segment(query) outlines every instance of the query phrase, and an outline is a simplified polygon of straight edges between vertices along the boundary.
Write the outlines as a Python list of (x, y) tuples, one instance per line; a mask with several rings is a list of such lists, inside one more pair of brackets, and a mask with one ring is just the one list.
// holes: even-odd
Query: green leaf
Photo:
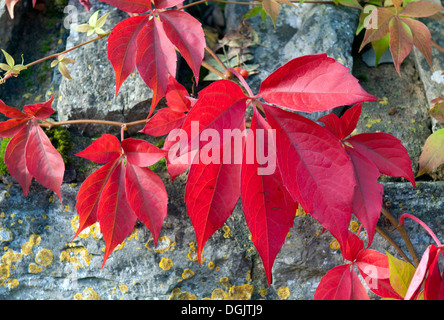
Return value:
[(390, 37), (388, 33), (387, 35), (380, 39), (372, 42), (372, 46), (376, 56), (375, 67), (379, 64), (379, 61), (381, 57), (389, 48), (389, 41)]
[(10, 55), (5, 51), (2, 48), (2, 51), (6, 59), (7, 64), (12, 68), (14, 67), (15, 63), (15, 62), (11, 55)]
[(405, 262), (396, 258), (391, 255), (386, 251), (386, 254), (388, 258), (389, 266), (389, 272), (390, 276), (389, 277), (390, 283), (392, 287), (401, 297), (405, 297), (411, 280), (415, 272), (415, 268), (412, 264)]
[(107, 18), (111, 12), (109, 12), (107, 13), (98, 19), (95, 25), (93, 26), (96, 28), (101, 28), (105, 25)]
[(419, 161), (419, 171), (417, 176), (427, 173), (435, 169), (444, 162), (444, 128), (431, 134), (427, 139), (424, 145)]
[(87, 32), (90, 30), (93, 30), (93, 27), (88, 24), (82, 24), (78, 26), (75, 29), (75, 31), (80, 32), (82, 33)]

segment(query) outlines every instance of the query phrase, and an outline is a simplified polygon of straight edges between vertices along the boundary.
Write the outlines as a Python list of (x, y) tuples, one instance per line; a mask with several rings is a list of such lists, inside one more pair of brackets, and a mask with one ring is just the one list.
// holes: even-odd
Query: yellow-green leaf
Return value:
[(5, 51), (2, 48), (2, 51), (5, 57), (7, 63), (11, 68), (14, 67), (15, 63), (15, 62), (11, 55), (10, 55)]
[(415, 267), (411, 264), (398, 259), (386, 252), (388, 258), (389, 266), (389, 272), (390, 276), (389, 277), (390, 283), (392, 287), (401, 297), (405, 297), (411, 280), (415, 272)]
[(443, 128), (434, 132), (427, 138), (425, 143), (421, 154), (419, 160), (419, 170), (417, 176), (427, 173), (435, 169), (439, 166), (444, 163), (444, 128)]

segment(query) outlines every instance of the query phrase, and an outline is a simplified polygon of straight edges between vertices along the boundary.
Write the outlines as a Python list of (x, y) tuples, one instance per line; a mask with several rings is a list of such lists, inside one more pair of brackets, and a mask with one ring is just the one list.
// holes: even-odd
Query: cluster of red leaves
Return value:
[[(154, 9), (150, 0), (131, 1), (127, 0), (100, 0), (124, 11), (137, 14), (124, 20), (115, 26), (108, 40), (108, 58), (114, 67), (116, 78), (116, 94), (127, 77), (133, 72), (136, 67), (142, 79), (153, 91), (152, 105), (148, 118), (150, 117), (159, 101), (166, 93), (170, 75), (175, 77), (177, 60), (176, 47), (190, 67), (197, 82), (199, 81), (199, 72), (206, 45), (205, 36), (200, 22), (183, 10), (166, 9), (182, 4), (183, 0), (154, 0)], [(150, 14), (141, 14), (146, 12)]]
[[(85, 180), (76, 198), (80, 224), (76, 234), (98, 221), (106, 243), (104, 263), (115, 247), (129, 235), (138, 218), (148, 227), (156, 241), (166, 214), (168, 198), (162, 180), (147, 168), (166, 156), (168, 171), (173, 179), (189, 168), (185, 196), (188, 213), (196, 233), (199, 263), (206, 242), (225, 222), (240, 199), (252, 240), (262, 259), (269, 284), (273, 263), (293, 222), (299, 204), (339, 241), (344, 256), (371, 278), (384, 285), (386, 277), (372, 277), (363, 267), (366, 263), (377, 267), (379, 274), (386, 275), (386, 264), (378, 264), (382, 257), (364, 247), (347, 229), (353, 212), (368, 232), (370, 245), (380, 213), (383, 188), (377, 181), (380, 174), (403, 177), (415, 184), (408, 153), (397, 138), (385, 133), (371, 133), (349, 136), (355, 128), (361, 112), (361, 102), (379, 100), (364, 91), (348, 69), (325, 54), (303, 56), (292, 60), (275, 71), (263, 81), (258, 94), (254, 96), (243, 78), (239, 78), (248, 94), (235, 82), (224, 80), (216, 81), (201, 91), (197, 100), (191, 99), (185, 88), (176, 81), (176, 48), (192, 69), (197, 82), (205, 46), (205, 39), (200, 23), (185, 11), (169, 9), (180, 4), (182, 0), (154, 0), (154, 9), (150, 0), (102, 0), (134, 15), (115, 26), (108, 40), (108, 56), (116, 73), (116, 94), (127, 77), (137, 68), (143, 80), (153, 91), (153, 101), (144, 133), (157, 136), (169, 134), (162, 151), (144, 140), (118, 138), (105, 134), (77, 155), (104, 165)], [(2, 103), (0, 111), (12, 119), (0, 124), (1, 137), (13, 137), (7, 148), (6, 161), (12, 175), (21, 184), (26, 195), (32, 177), (59, 195), (64, 169), (63, 162), (37, 123), (52, 114), (51, 100), (46, 103), (25, 107), (25, 114)], [(357, 279), (349, 272), (350, 266), (342, 266), (328, 274), (321, 284), (319, 297), (332, 297), (330, 285), (342, 277), (354, 289)], [(330, 114), (320, 119), (322, 126), (295, 112), (327, 111), (336, 106), (355, 105), (341, 117)], [(243, 133), (239, 144), (210, 140), (209, 131), (223, 138), (225, 129)], [(276, 163), (275, 170), (267, 174), (258, 173), (267, 166), (258, 154), (271, 156)], [(250, 130), (246, 133), (245, 111), (250, 104), (254, 107)], [(159, 100), (166, 96), (168, 108), (161, 109), (150, 118)], [(191, 161), (177, 164), (175, 148)], [(360, 288), (348, 298), (363, 294)], [(203, 162), (202, 155), (213, 160)]]
[(0, 138), (12, 138), (8, 144), (5, 153), (5, 163), (10, 173), (20, 184), (24, 192), (25, 196), (27, 196), (33, 177), (42, 185), (52, 190), (58, 195), (61, 201), (61, 192), (60, 190), (63, 179), (65, 169), (64, 162), (60, 154), (53, 146), (47, 136), (38, 124), (37, 120), (43, 120), (55, 113), (51, 106), (54, 96), (49, 101), (33, 105), (28, 105), (24, 107), (24, 113), (17, 109), (6, 105), (4, 102), (0, 100), (0, 112), (11, 119), (4, 122), (0, 123)]
[[(244, 113), (249, 102), (254, 104), (254, 112), (250, 130), (243, 143), (243, 161), (234, 163), (232, 144), (220, 145), (219, 160), (228, 158), (232, 161), (217, 161), (207, 164), (196, 156), (190, 165), (185, 196), (187, 211), (196, 232), (199, 260), (206, 242), (225, 222), (240, 198), (247, 223), (254, 243), (263, 261), (268, 280), (271, 281), (271, 268), (292, 223), (298, 204), (309, 213), (345, 247), (348, 237), (348, 227), (352, 213), (356, 214), (368, 231), (371, 243), (382, 204), (382, 186), (376, 182), (380, 174), (404, 177), (414, 184), (411, 162), (405, 149), (399, 140), (388, 134), (381, 133), (361, 134), (345, 139), (354, 130), (361, 112), (360, 104), (351, 109), (340, 119), (331, 114), (319, 120), (327, 125), (324, 127), (294, 112), (299, 111), (311, 112), (327, 110), (337, 106), (377, 100), (362, 89), (346, 68), (324, 54), (300, 57), (292, 60), (271, 74), (261, 85), (258, 96), (246, 96), (238, 85), (231, 81), (221, 80), (210, 85), (199, 93), (199, 98), (187, 115), (181, 127), (183, 137), (192, 137), (192, 122), (198, 123), (198, 134), (210, 129), (222, 136), (225, 129), (242, 131), (246, 126)], [(276, 154), (277, 166), (273, 174), (259, 175), (257, 169), (265, 166), (253, 155), (253, 161), (245, 161), (250, 156), (245, 150), (253, 150), (251, 154), (257, 154), (254, 143), (252, 149), (246, 147), (256, 139), (259, 129), (271, 129), (275, 131), (276, 145), (271, 144), (265, 135), (262, 155), (274, 150)], [(205, 143), (184, 138), (178, 141), (179, 148), (190, 153), (197, 150), (204, 151)], [(265, 117), (256, 109), (255, 102), (263, 108)], [(259, 102), (261, 96), (267, 103)], [(273, 105), (280, 105), (288, 110), (283, 109)]]
[(118, 245), (133, 231), (137, 219), (144, 223), (151, 232), (156, 245), (163, 221), (167, 214), (168, 197), (162, 180), (147, 167), (153, 165), (165, 156), (165, 152), (146, 141), (132, 138), (124, 139), (121, 143), (114, 135), (104, 134), (83, 151), (76, 155), (98, 163), (107, 163), (86, 179), (79, 190), (76, 207), (79, 218), (79, 227), (75, 237), (86, 228), (98, 221), (106, 244), (106, 248), (103, 266), (114, 248)]

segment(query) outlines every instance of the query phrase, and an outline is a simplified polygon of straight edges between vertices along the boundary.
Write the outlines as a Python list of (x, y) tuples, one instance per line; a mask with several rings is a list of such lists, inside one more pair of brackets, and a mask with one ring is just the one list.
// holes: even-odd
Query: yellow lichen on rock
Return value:
[(147, 243), (145, 245), (146, 248), (151, 251), (155, 251), (157, 253), (164, 253), (168, 251), (174, 243), (172, 241), (168, 236), (158, 237), (157, 245), (155, 248), (154, 244), (154, 240), (153, 239), (149, 239)]
[(277, 293), (280, 299), (285, 299), (289, 297), (290, 296), (290, 292), (288, 287), (279, 287), (277, 291)]
[(182, 277), (184, 280), (192, 278), (194, 276), (194, 272), (193, 271), (189, 269), (185, 269), (183, 273), (182, 272)]
[(181, 289), (177, 288), (172, 289), (172, 293), (168, 300), (197, 300), (197, 299), (196, 295), (188, 293), (189, 292), (182, 292)]
[(224, 235), (223, 236), (228, 239), (231, 238), (232, 235), (231, 232), (230, 228), (227, 226), (223, 226)]
[(60, 262), (68, 263), (68, 262), (73, 264), (74, 268), (78, 269), (83, 268), (89, 266), (93, 257), (92, 255), (88, 253), (87, 249), (84, 247), (73, 247), (62, 251), (59, 257)]
[(173, 263), (171, 259), (167, 258), (162, 258), (159, 264), (159, 265), (162, 269), (166, 271), (171, 269), (173, 265)]
[(250, 300), (252, 295), (254, 291), (254, 286), (250, 284), (243, 284), (245, 285), (236, 286), (232, 286), (229, 291), (225, 298), (225, 300)]
[(8, 250), (2, 257), (2, 264), (4, 264), (10, 266), (12, 265), (12, 263), (16, 262), (22, 259), (23, 255), (22, 253), (15, 253), (12, 249), (8, 249)]
[(51, 263), (52, 265), (53, 257), (53, 253), (48, 249), (42, 249), (36, 254), (35, 261), (35, 262), (43, 266), (49, 266)]
[(32, 252), (33, 247), (40, 244), (41, 240), (41, 236), (37, 234), (31, 234), (29, 238), (29, 241), (25, 242), (21, 247), (21, 253), (25, 255), (27, 255), (32, 254), (33, 250)]
[(74, 300), (100, 300), (100, 296), (96, 291), (91, 288), (87, 288), (82, 291), (86, 294), (84, 296), (82, 293), (78, 293), (74, 295)]
[(28, 267), (28, 271), (32, 274), (38, 274), (36, 273), (42, 272), (43, 268), (42, 267), (35, 264), (36, 263), (30, 263)]
[(128, 291), (128, 286), (124, 284), (121, 284), (119, 287), (120, 291), (124, 293), (127, 293)]

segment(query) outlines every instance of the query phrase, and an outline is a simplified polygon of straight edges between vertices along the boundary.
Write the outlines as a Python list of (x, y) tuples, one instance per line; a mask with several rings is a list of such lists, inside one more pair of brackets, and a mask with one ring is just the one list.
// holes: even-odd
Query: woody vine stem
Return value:
[[(77, 124), (97, 124), (113, 126), (117, 126), (121, 128), (121, 137), (123, 141), (124, 131), (133, 126), (145, 124), (149, 119), (144, 119), (126, 123), (113, 121), (90, 119), (86, 119), (62, 121), (55, 121), (43, 120), (39, 125), (44, 128), (49, 129), (59, 126)], [(223, 79), (231, 79), (236, 76), (253, 99), (251, 91), (237, 71), (231, 68), (229, 70), (212, 49), (207, 46), (205, 49), (217, 62), (222, 67), (222, 72), (206, 62), (202, 60), (202, 67), (217, 75)], [(383, 206), (381, 212), (391, 223), (395, 229), (399, 231), (406, 244), (415, 265), (418, 266), (419, 262), (418, 256), (403, 225), (399, 223), (387, 207)], [(94, 38), (77, 45), (64, 51), (50, 55), (32, 62), (24, 66), (27, 68), (51, 59), (56, 59), (61, 56), (86, 45), (105, 38), (109, 36), (111, 32), (107, 32), (99, 35)], [(180, 10), (185, 9), (203, 3), (211, 1), (221, 3), (226, 3), (242, 5), (260, 5), (261, 1), (245, 2), (218, 0), (200, 0), (183, 6), (177, 9)], [(411, 262), (408, 257), (383, 229), (376, 227), (376, 231), (390, 243), (407, 262)], [(334, 1), (310, 0), (291, 0), (290, 3), (313, 3), (334, 4)], [(0, 84), (5, 83), (9, 78), (18, 76), (19, 74), (10, 73), (0, 79)], [(444, 49), (432, 41), (432, 45), (444, 53)], [(262, 111), (261, 106), (256, 103), (257, 108)]]

